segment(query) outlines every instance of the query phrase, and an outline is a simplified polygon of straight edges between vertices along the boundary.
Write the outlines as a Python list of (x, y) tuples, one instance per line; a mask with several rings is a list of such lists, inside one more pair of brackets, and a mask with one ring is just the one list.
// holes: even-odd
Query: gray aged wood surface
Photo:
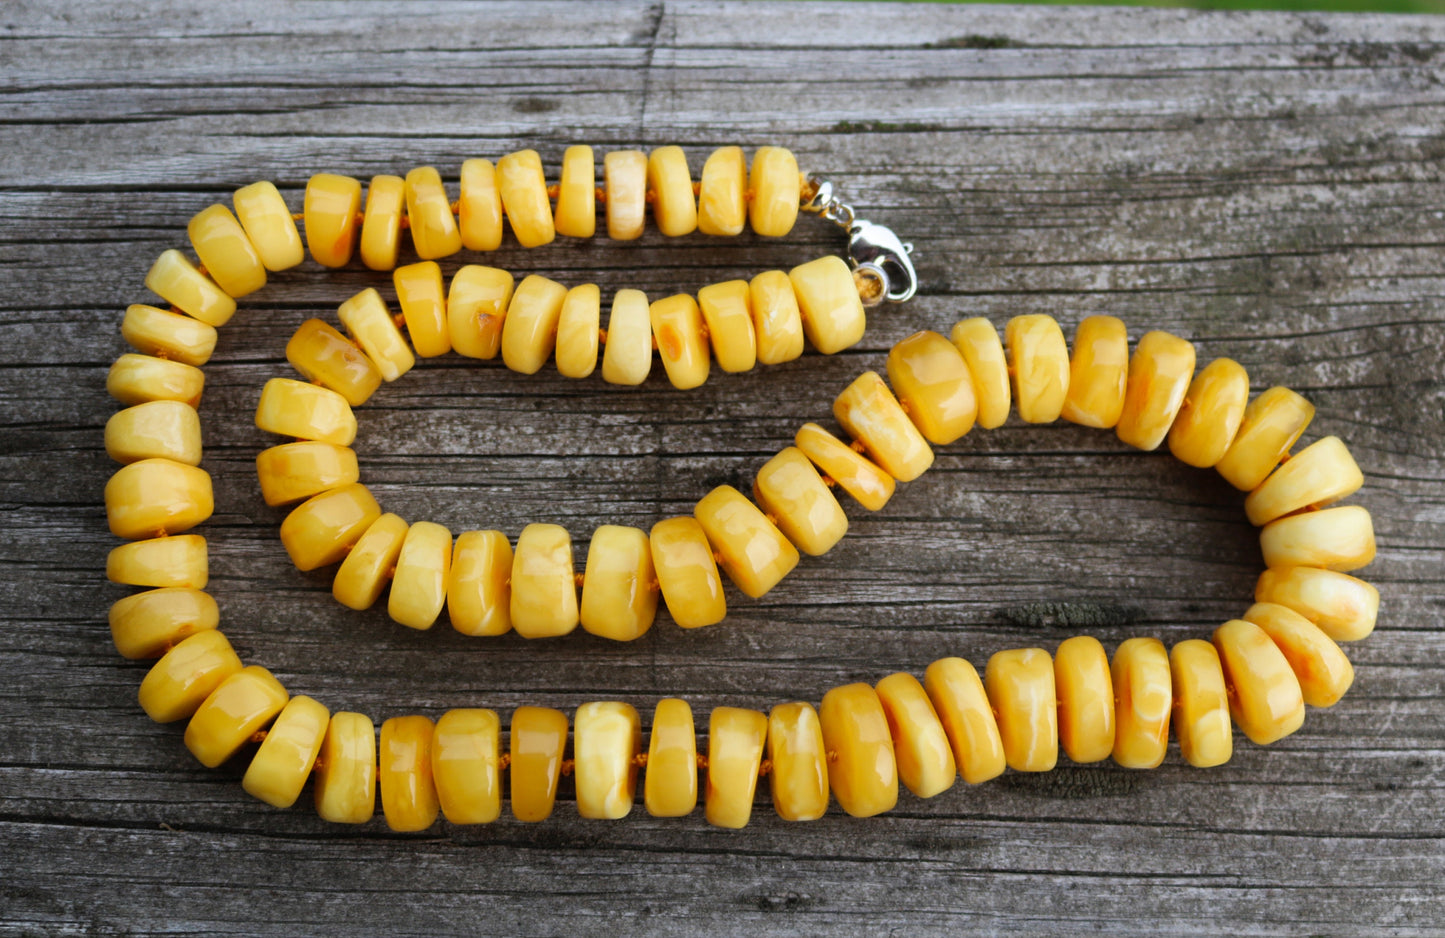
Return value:
[[(514, 934), (1017, 933), (1445, 934), (1445, 639), (1440, 630), (1445, 529), (1445, 280), (1440, 269), (1445, 201), (1445, 21), (1410, 18), (988, 7), (676, 3), (464, 5), (31, 2), (0, 8), (0, 349), (0, 617), (0, 933)], [(761, 795), (745, 831), (712, 830), (702, 819), (581, 821), (567, 792), (552, 821), (400, 834), (326, 826), (306, 806), (278, 813), (242, 793), (238, 765), (202, 770), (181, 747), (181, 726), (154, 726), (134, 703), (145, 666), (114, 654), (105, 609), (126, 591), (105, 581), (102, 424), (116, 407), (102, 389), (125, 304), (146, 300), (143, 273), (161, 249), (184, 246), (187, 218), (246, 182), (272, 178), (295, 205), (311, 172), (394, 173), (433, 163), (452, 181), (463, 158), (537, 147), (554, 179), (563, 146), (580, 141), (607, 149), (681, 143), (696, 169), (713, 145), (781, 143), (916, 245), (923, 288), (915, 302), (877, 313), (860, 347), (673, 392), (659, 376), (632, 391), (443, 357), (384, 389), (360, 412), (362, 473), (388, 509), (462, 529), (560, 521), (579, 541), (604, 521), (647, 526), (723, 482), (740, 483), (900, 337), (973, 315), (1123, 316), (1135, 336), (1162, 327), (1247, 366), (1255, 389), (1286, 383), (1319, 405), (1310, 436), (1343, 435), (1365, 470), (1381, 553), (1365, 572), (1385, 597), (1378, 631), (1350, 650), (1358, 677), (1346, 699), (1267, 751), (1241, 740), (1228, 766), (1197, 772), (1172, 755), (1154, 772), (1075, 766), (901, 802), (887, 817), (782, 824)], [(1130, 635), (1199, 636), (1246, 608), (1261, 558), (1237, 494), (1216, 477), (1072, 425), (981, 430), (940, 452), (935, 468), (876, 514), (855, 513), (846, 540), (757, 602), (732, 593), (725, 625), (685, 634), (664, 619), (642, 641), (465, 639), (444, 626), (420, 634), (331, 602), (326, 576), (293, 571), (256, 489), (251, 460), (268, 441), (250, 422), (262, 381), (288, 372), (281, 349), (294, 326), (387, 277), (304, 264), (243, 303), (209, 368), (203, 415), (218, 512), (206, 528), (224, 626), (245, 658), (273, 669), (292, 690), (377, 717), (469, 706), (553, 705), (685, 696), (703, 722), (714, 705), (767, 706), (959, 654), (981, 664), (997, 649), (1055, 643), (1082, 627), (1112, 646)], [(664, 295), (839, 250), (836, 232), (807, 219), (789, 239), (598, 241), (497, 254), (499, 266)]]

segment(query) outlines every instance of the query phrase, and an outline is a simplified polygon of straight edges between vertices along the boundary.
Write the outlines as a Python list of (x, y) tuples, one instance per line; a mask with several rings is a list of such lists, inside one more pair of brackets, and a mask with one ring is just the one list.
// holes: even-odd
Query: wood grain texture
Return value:
[[(21, 0), (0, 10), (0, 486), (0, 857), (0, 934), (597, 934), (606, 929), (645, 934), (1445, 934), (1445, 383), (1445, 132), (1445, 21), (1422, 18), (917, 5), (670, 3), (143, 3)], [(1350, 650), (1358, 675), (1347, 698), (1268, 750), (1240, 741), (1232, 763), (1198, 772), (1172, 754), (1157, 772), (1071, 766), (914, 800), (881, 818), (788, 825), (773, 817), (764, 788), (746, 831), (713, 830), (701, 819), (580, 821), (565, 789), (553, 820), (391, 835), (380, 821), (352, 830), (259, 805), (240, 790), (241, 764), (205, 771), (180, 746), (181, 727), (152, 725), (134, 703), (144, 664), (119, 660), (108, 640), (105, 609), (126, 591), (105, 582), (102, 426), (116, 406), (102, 390), (108, 363), (125, 350), (116, 325), (158, 251), (183, 245), (190, 215), (254, 179), (274, 179), (295, 206), (312, 171), (368, 175), (436, 164), (453, 185), (460, 160), (535, 146), (554, 178), (563, 147), (579, 141), (607, 149), (681, 143), (696, 170), (713, 145), (781, 143), (917, 246), (919, 298), (875, 314), (861, 346), (675, 392), (658, 375), (635, 391), (443, 357), (384, 389), (360, 412), (362, 474), (388, 509), (461, 529), (559, 521), (584, 542), (599, 523), (651, 525), (725, 481), (740, 485), (806, 421), (826, 418), (834, 394), (905, 335), (974, 315), (1054, 314), (1066, 327), (1101, 311), (1193, 339), (1202, 362), (1225, 355), (1245, 364), (1256, 390), (1285, 383), (1318, 405), (1310, 436), (1342, 435), (1365, 471), (1380, 557), (1364, 574), (1385, 596), (1379, 629)], [(294, 689), (377, 718), (463, 706), (553, 705), (686, 696), (700, 717), (717, 704), (762, 708), (957, 654), (981, 664), (999, 648), (1054, 644), (1082, 627), (1111, 646), (1131, 635), (1200, 636), (1247, 606), (1261, 557), (1238, 494), (1216, 477), (1072, 425), (1007, 425), (940, 450), (935, 468), (877, 513), (854, 512), (849, 537), (756, 602), (733, 592), (724, 626), (685, 633), (665, 621), (628, 647), (580, 635), (552, 643), (413, 632), (330, 601), (327, 576), (292, 570), (254, 483), (253, 457), (269, 441), (250, 421), (262, 381), (288, 372), (281, 349), (294, 326), (387, 277), (303, 265), (243, 302), (206, 373), (204, 466), (215, 478), (211, 587), (237, 649)], [(807, 218), (788, 239), (594, 241), (526, 252), (508, 246), (484, 263), (661, 295), (837, 252), (838, 234)]]

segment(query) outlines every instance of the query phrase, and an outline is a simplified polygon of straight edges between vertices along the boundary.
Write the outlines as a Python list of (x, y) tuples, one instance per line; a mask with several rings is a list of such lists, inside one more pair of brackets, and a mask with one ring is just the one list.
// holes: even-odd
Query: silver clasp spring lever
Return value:
[(811, 175), (806, 183), (813, 194), (801, 207), (835, 223), (846, 230), (850, 237), (848, 252), (849, 261), (856, 272), (879, 281), (881, 288), (871, 300), (865, 300), (865, 305), (875, 306), (886, 300), (899, 304), (913, 297), (917, 289), (917, 277), (910, 258), (913, 248), (912, 244), (902, 242), (892, 230), (885, 226), (856, 218), (853, 208), (837, 199), (831, 182)]

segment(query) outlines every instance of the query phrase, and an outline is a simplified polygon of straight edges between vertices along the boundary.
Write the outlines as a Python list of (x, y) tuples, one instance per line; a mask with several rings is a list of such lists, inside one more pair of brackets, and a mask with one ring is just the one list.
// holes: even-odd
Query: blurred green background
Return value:
[[(1060, 4), (1171, 7), (1199, 9), (1244, 10), (1274, 10), (1387, 13), (1418, 13), (1445, 14), (1445, 0), (963, 0), (963, 2), (1006, 2), (1032, 4)], [(959, 0), (935, 0), (935, 2), (959, 2)]]

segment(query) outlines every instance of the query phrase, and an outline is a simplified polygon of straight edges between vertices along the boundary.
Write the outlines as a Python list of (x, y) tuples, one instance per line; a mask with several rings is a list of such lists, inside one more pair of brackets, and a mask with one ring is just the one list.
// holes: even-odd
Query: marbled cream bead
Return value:
[(345, 447), (354, 442), (357, 426), (355, 417), (345, 398), (335, 391), (295, 379), (271, 378), (263, 387), (255, 417), (255, 426), (264, 431), (297, 439), (329, 443)]
[(160, 400), (171, 400), (188, 404), (194, 408), (199, 406), (204, 386), (204, 374), (195, 366), (142, 354), (126, 353), (114, 362), (107, 376), (106, 391), (122, 404), (131, 405)]
[(520, 821), (533, 823), (542, 821), (551, 815), (555, 802), (562, 761), (568, 734), (568, 720), (563, 712), (549, 708), (522, 706), (513, 711), (510, 727), (509, 777), (510, 803), (513, 816)]
[(514, 235), (522, 247), (531, 248), (547, 244), (554, 240), (555, 232), (552, 210), (541, 160), (536, 151), (528, 149), (508, 154), (499, 160), (496, 167), (497, 184), (503, 206)]
[(735, 280), (704, 287), (698, 291), (697, 301), (707, 328), (708, 337), (720, 368), (725, 372), (734, 373), (751, 370), (757, 362), (757, 340), (749, 303), (750, 288), (747, 281)]
[(811, 704), (804, 702), (791, 702), (774, 706), (769, 713), (767, 731), (767, 750), (772, 769), (770, 775), (770, 788), (775, 811), (784, 821), (810, 821), (819, 819), (826, 813), (830, 793), (827, 751), (818, 714)]
[(985, 669), (985, 688), (996, 717), (1007, 765), (1016, 771), (1039, 772), (1053, 770), (1057, 761), (1057, 699), (1052, 662), (1046, 651), (1036, 648), (999, 651), (991, 657)]
[(820, 722), (826, 750), (829, 754), (828, 772), (831, 791), (843, 810), (853, 817), (869, 817), (892, 809), (897, 803), (898, 779), (892, 740), (884, 710), (875, 690), (867, 684), (857, 683), (831, 689), (825, 695), (820, 706)]
[(188, 534), (135, 541), (120, 545), (111, 550), (107, 558), (106, 575), (111, 582), (156, 588), (177, 587), (204, 589), (208, 581), (208, 555), (206, 539), (199, 535)]
[(596, 178), (594, 156), (591, 146), (571, 146), (564, 151), (554, 219), (555, 233), (570, 237), (591, 238), (596, 232)]
[(752, 229), (756, 234), (769, 237), (782, 237), (790, 232), (797, 218), (801, 199), (801, 177), (796, 159), (791, 151), (781, 147), (763, 146), (754, 152), (749, 180), (750, 195), (749, 218)]
[(692, 233), (697, 227), (697, 203), (685, 154), (679, 146), (664, 146), (655, 149), (649, 154), (647, 168), (647, 185), (653, 195), (653, 215), (658, 229), (664, 236), (675, 237)]
[(506, 367), (523, 374), (534, 374), (543, 367), (553, 352), (561, 310), (568, 291), (563, 285), (536, 274), (528, 276), (518, 285), (509, 302), (502, 326), (501, 353)]
[(688, 815), (695, 809), (698, 798), (698, 762), (694, 719), (690, 706), (683, 699), (667, 698), (659, 701), (654, 711), (644, 781), (644, 806), (650, 815), (656, 817), (680, 817)]
[(954, 345), (937, 333), (926, 331), (911, 335), (893, 346), (887, 357), (888, 379), (911, 420), (925, 439), (934, 444), (947, 445), (966, 435), (973, 426), (977, 415), (977, 403), (972, 378), (962, 356)]
[(288, 269), (302, 263), (305, 255), (303, 244), (290, 210), (273, 183), (263, 180), (238, 189), (233, 195), (233, 206), (238, 220), (266, 269), (274, 272)]
[(595, 529), (590, 542), (584, 573), (579, 610), (580, 625), (587, 632), (617, 641), (631, 641), (646, 633), (654, 621), (659, 593), (653, 584), (657, 580), (647, 533), (634, 527), (603, 525)]
[(410, 223), (410, 233), (417, 256), (423, 260), (432, 260), (456, 254), (462, 248), (462, 241), (450, 203), (439, 173), (434, 167), (424, 166), (411, 169), (405, 178), (404, 187), (407, 212)]
[(1212, 644), (1197, 638), (1178, 642), (1170, 652), (1171, 684), (1173, 689), (1175, 713), (1173, 722), (1181, 756), (1193, 767), (1206, 768), (1223, 764), (1232, 757), (1232, 731), (1228, 694), (1218, 653)]
[(412, 346), (418, 356), (425, 358), (440, 356), (452, 350), (452, 345), (446, 299), (440, 267), (435, 262), (425, 261), (397, 268), (393, 273), (393, 282), (401, 311)]
[(228, 295), (207, 276), (201, 272), (177, 250), (172, 249), (161, 252), (144, 279), (146, 287), (186, 314), (217, 329), (230, 320), (236, 310), (235, 300)]
[(513, 294), (514, 278), (509, 272), (496, 268), (468, 264), (458, 270), (451, 280), (446, 303), (446, 313), (451, 346), (459, 355), (481, 359), (493, 359), (500, 349), (504, 320)]
[(829, 255), (792, 268), (788, 274), (796, 295), (804, 331), (809, 342), (822, 354), (833, 354), (856, 344), (863, 336), (866, 326), (866, 316), (851, 270), (841, 257)]
[(1257, 625), (1267, 634), (1284, 656), (1298, 680), (1305, 704), (1317, 707), (1328, 707), (1338, 702), (1352, 684), (1354, 675), (1352, 665), (1337, 644), (1309, 620), (1285, 606), (1269, 603), (1256, 603), (1245, 612), (1242, 618)]
[(118, 652), (127, 659), (144, 659), (160, 657), (171, 647), (193, 634), (216, 629), (219, 622), (219, 609), (213, 597), (197, 589), (187, 588), (159, 588), (124, 597), (110, 606), (108, 620), (113, 642)]
[(701, 524), (694, 517), (679, 517), (658, 521), (650, 530), (649, 541), (661, 593), (673, 620), (680, 628), (696, 628), (715, 624), (725, 618), (726, 602), (712, 547)]
[(647, 155), (639, 151), (613, 151), (605, 154), (603, 163), (606, 198), (605, 213), (609, 238), (616, 240), (631, 240), (641, 237), (645, 227)]
[(407, 522), (392, 512), (381, 515), (368, 526), (342, 561), (334, 578), (332, 588), (333, 597), (344, 606), (358, 611), (367, 609), (374, 605), (388, 585), (409, 529)]
[(761, 272), (749, 282), (749, 301), (757, 345), (756, 352), (758, 363), (768, 365), (791, 361), (803, 353), (805, 337), (796, 292), (787, 274), (779, 270)]
[(373, 288), (368, 288), (345, 301), (338, 309), (338, 318), (350, 334), (353, 340), (377, 369), (384, 381), (393, 381), (410, 370), (415, 364), (415, 357), (380, 294)]
[(1084, 318), (1076, 328), (1069, 367), (1068, 389), (1061, 412), (1063, 418), (1078, 425), (1111, 430), (1118, 422), (1124, 403), (1129, 355), (1126, 325), (1116, 317), (1097, 315)]
[(388, 826), (392, 831), (405, 832), (421, 831), (431, 827), (439, 814), (439, 804), (432, 767), (432, 752), (435, 725), (425, 716), (411, 715), (388, 719), (381, 726), (378, 759), (378, 781), (383, 811)]
[(476, 158), (463, 161), (460, 172), (460, 192), (458, 216), (458, 227), (463, 246), (470, 251), (493, 251), (500, 247), (503, 237), (503, 206), (497, 185), (495, 168), (489, 160)]
[(998, 725), (984, 686), (972, 664), (960, 658), (950, 657), (934, 661), (925, 671), (924, 685), (951, 745), (960, 775), (969, 784), (978, 784), (1000, 775), (1006, 767), (1006, 758)]
[(1258, 578), (1254, 594), (1255, 601), (1263, 603), (1275, 603), (1291, 608), (1319, 627), (1323, 632), (1336, 641), (1356, 641), (1367, 637), (1375, 626), (1379, 605), (1379, 593), (1371, 584), (1346, 574), (1312, 567), (1295, 566), (1267, 569)]
[(952, 787), (957, 777), (957, 768), (950, 744), (939, 718), (922, 685), (910, 674), (899, 672), (886, 677), (876, 685), (876, 692), (883, 708), (892, 739), (898, 776), (908, 790), (920, 798), (932, 797)]
[(403, 541), (396, 561), (388, 601), (388, 614), (393, 621), (413, 629), (430, 629), (446, 604), (446, 592), (453, 546), (450, 532), (445, 526), (419, 520), (411, 525)]
[(350, 712), (338, 712), (331, 716), (314, 769), (314, 798), (318, 816), (329, 823), (364, 824), (374, 816), (376, 798), (377, 748), (375, 725), (367, 715)]
[(265, 727), (283, 708), (290, 698), (289, 693), (269, 671), (259, 666), (251, 665), (225, 678), (197, 709), (187, 725), (183, 741), (193, 755), (207, 768), (217, 767), (235, 755), (253, 734)]
[(296, 802), (320, 752), (330, 718), (329, 709), (310, 697), (299, 695), (289, 700), (276, 718), (254, 755), (242, 779), (242, 787), (249, 794), (274, 807), (287, 809)]
[(768, 725), (768, 717), (759, 711), (729, 707), (716, 707), (710, 714), (705, 813), (707, 823), (723, 828), (740, 829), (748, 825), (755, 796)]
[(635, 797), (638, 766), (635, 758), (640, 751), (641, 739), (640, 716), (631, 704), (616, 702), (591, 702), (579, 706), (574, 718), (574, 768), (578, 812), (581, 817), (591, 819), (621, 819), (630, 813)]
[(268, 448), (257, 455), (257, 473), (263, 498), (268, 506), (278, 506), (305, 499), (330, 489), (358, 481), (359, 477), (358, 461), (354, 450), (332, 443), (317, 441), (302, 441)]
[(906, 482), (917, 478), (932, 465), (934, 458), (933, 450), (904, 411), (880, 376), (871, 370), (861, 375), (834, 400), (833, 414), (840, 425), (866, 448), (867, 455), (897, 480)]
[(1272, 387), (1261, 394), (1246, 407), (1239, 429), (1225, 454), (1213, 467), (1231, 484), (1242, 491), (1251, 491), (1259, 486), (1275, 468), (1311, 421), (1315, 410), (1312, 404), (1292, 390), (1282, 387)]
[(1071, 761), (1082, 764), (1097, 762), (1108, 758), (1114, 752), (1116, 732), (1115, 711), (1115, 692), (1108, 657), (1101, 643), (1091, 636), (1074, 636), (1061, 643), (1054, 656), (1055, 683), (1058, 696), (1058, 730), (1061, 747)]
[(582, 284), (567, 291), (557, 321), (555, 357), (558, 373), (565, 377), (579, 379), (588, 377), (597, 368), (600, 337), (600, 287), (596, 284)]
[(360, 182), (354, 178), (333, 174), (314, 174), (308, 181), (303, 200), (303, 217), (307, 246), (313, 259), (321, 266), (335, 268), (344, 267), (350, 260), (356, 240), (357, 218), (361, 208), (362, 188)]
[(191, 466), (199, 465), (202, 455), (201, 425), (196, 410), (188, 404), (172, 401), (154, 401), (131, 406), (112, 415), (107, 422), (104, 433), (104, 443), (107, 454), (115, 461), (126, 464), (149, 458), (163, 458)]
[(501, 812), (501, 727), (497, 712), (487, 709), (454, 709), (443, 714), (436, 723), (433, 735), (432, 758), (433, 778), (441, 811), (447, 820), (454, 824), (481, 824), (495, 821)]
[(752, 598), (759, 598), (770, 590), (798, 564), (799, 552), (766, 516), (734, 487), (723, 485), (715, 488), (696, 504), (694, 514), (719, 558), (719, 565), (742, 592)]
[(977, 424), (984, 429), (992, 429), (1000, 426), (1007, 420), (1011, 404), (1011, 389), (1008, 363), (997, 330), (987, 318), (978, 317), (957, 322), (951, 330), (950, 340), (961, 353), (972, 377), (977, 401)]
[(203, 522), (211, 516), (214, 506), (211, 478), (203, 469), (154, 457), (126, 465), (113, 474), (105, 486), (104, 499), (111, 534), (129, 540), (137, 540), (155, 536), (159, 533), (174, 534), (181, 533)]
[(679, 294), (651, 303), (649, 313), (653, 333), (656, 338), (659, 355), (671, 383), (680, 390), (688, 390), (706, 382), (710, 368), (710, 351), (704, 331), (704, 321), (696, 300), (688, 294)]
[(827, 476), (865, 508), (874, 511), (881, 509), (891, 497), (895, 489), (894, 477), (815, 423), (806, 423), (795, 434), (795, 446)]
[(205, 364), (212, 355), (218, 336), (215, 328), (191, 317), (143, 304), (133, 304), (128, 306), (121, 325), (121, 336), (139, 352), (168, 359), (187, 365), (196, 366)]
[(511, 630), (510, 607), (510, 584), (513, 554), (509, 541), (499, 530), (462, 532), (456, 539), (447, 586), (447, 606), (451, 625), (460, 633), (473, 636), (491, 636), (504, 634)]
[(280, 526), (280, 538), (291, 560), (299, 570), (308, 571), (342, 560), (360, 536), (381, 514), (380, 507), (364, 485), (353, 483), (314, 496), (293, 509)]
[(1161, 764), (1167, 751), (1168, 735), (1173, 696), (1168, 654), (1159, 639), (1146, 637), (1127, 639), (1116, 649), (1112, 664), (1112, 680), (1116, 701), (1116, 731), (1113, 752), (1114, 761), (1124, 768), (1151, 769)]
[(1010, 361), (1011, 390), (1021, 419), (1028, 423), (1047, 424), (1059, 418), (1066, 398), (1070, 376), (1070, 363), (1067, 345), (1058, 323), (1051, 317), (1043, 315), (1024, 315), (1011, 318), (1005, 328), (1005, 343)]
[(510, 620), (514, 629), (524, 638), (541, 638), (565, 635), (574, 630), (579, 622), (578, 598), (570, 537), (567, 531), (556, 524), (534, 524), (526, 525), (519, 537), (514, 554), (511, 579)]
[(802, 552), (815, 556), (825, 553), (833, 547), (847, 531), (848, 521), (845, 513), (806, 455), (797, 447), (787, 447), (767, 462), (759, 471), (753, 487), (753, 497), (761, 509), (774, 519), (779, 530)]
[(1200, 468), (1212, 467), (1223, 458), (1240, 427), (1248, 400), (1248, 377), (1244, 368), (1233, 360), (1222, 358), (1213, 361), (1196, 375), (1189, 386), (1180, 412), (1169, 432), (1168, 439), (1171, 452), (1184, 463)]
[(649, 375), (652, 364), (652, 333), (650, 305), (644, 293), (633, 289), (622, 289), (615, 294), (610, 310), (607, 331), (607, 339), (602, 359), (602, 378), (607, 383), (631, 386), (641, 385)]
[(1266, 566), (1271, 568), (1300, 566), (1319, 567), (1338, 572), (1348, 572), (1366, 566), (1375, 558), (1376, 546), (1370, 513), (1361, 506), (1345, 506), (1293, 515), (1271, 522), (1260, 530), (1260, 543)]
[(359, 251), (363, 264), (371, 270), (390, 271), (396, 266), (400, 242), (401, 224), (406, 202), (406, 181), (400, 177), (392, 175), (378, 175), (371, 178), (367, 191), (360, 236)]
[(746, 194), (748, 184), (746, 159), (741, 148), (737, 146), (726, 146), (714, 150), (705, 161), (700, 177), (697, 226), (703, 234), (718, 236), (733, 236), (741, 233), (747, 221), (748, 204)]
[(224, 205), (215, 204), (194, 215), (188, 224), (188, 236), (199, 260), (212, 280), (220, 289), (233, 298), (243, 297), (263, 287), (267, 280), (266, 271), (255, 248), (239, 222)]
[(302, 323), (288, 342), (285, 351), (288, 362), (309, 381), (319, 384), (339, 393), (351, 407), (361, 406), (379, 388), (382, 378), (379, 370), (360, 348), (327, 323), (313, 318)]
[(1130, 361), (1124, 407), (1115, 429), (1119, 440), (1142, 450), (1153, 451), (1164, 440), (1182, 404), (1194, 371), (1195, 351), (1191, 343), (1165, 332), (1155, 331), (1146, 334), (1141, 338)]
[(1265, 631), (1253, 623), (1242, 620), (1230, 620), (1216, 629), (1211, 640), (1219, 655), (1229, 693), (1230, 710), (1233, 720), (1250, 740), (1260, 745), (1266, 745), (1294, 732), (1302, 725), (1305, 713), (1301, 688), (1287, 660)]
[(223, 634), (216, 628), (190, 635), (174, 646), (153, 665), (140, 685), (138, 700), (142, 708), (153, 721), (167, 723), (190, 717), (207, 697), (225, 680), (242, 669), (242, 663)]
[(1337, 437), (1331, 436), (1320, 439), (1295, 455), (1277, 469), (1245, 499), (1245, 512), (1252, 524), (1262, 525), (1305, 508), (1320, 508), (1331, 504), (1355, 492), (1363, 485), (1364, 477), (1345, 444)]

